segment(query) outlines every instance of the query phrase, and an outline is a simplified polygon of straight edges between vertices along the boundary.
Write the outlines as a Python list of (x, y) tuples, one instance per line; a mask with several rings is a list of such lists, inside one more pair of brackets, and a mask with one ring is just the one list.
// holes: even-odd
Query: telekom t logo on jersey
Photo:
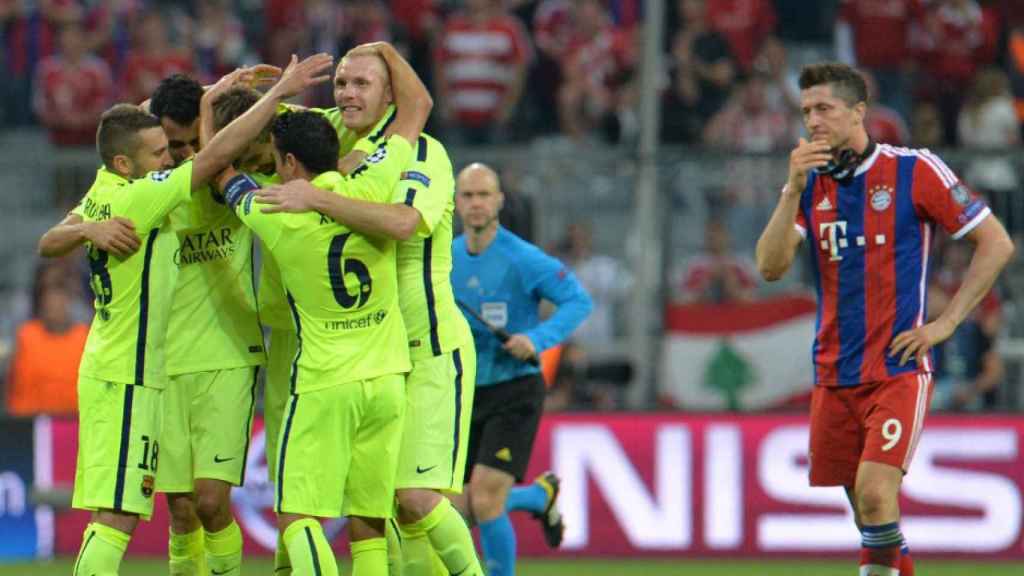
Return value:
[(839, 248), (846, 248), (848, 244), (846, 237), (847, 221), (836, 221), (832, 222), (824, 222), (819, 224), (819, 232), (821, 249), (830, 253), (830, 261), (835, 261), (842, 260), (842, 256), (839, 255)]
[[(820, 246), (822, 250), (828, 252), (830, 257), (829, 261), (839, 261), (843, 258), (840, 254), (840, 249), (844, 249), (848, 247), (849, 243), (847, 239), (847, 222), (841, 220), (830, 222), (823, 222), (819, 224), (819, 228)], [(883, 234), (875, 234), (874, 241), (874, 245), (884, 245), (887, 237)], [(863, 247), (867, 244), (865, 236), (857, 236), (855, 240), (856, 246)]]

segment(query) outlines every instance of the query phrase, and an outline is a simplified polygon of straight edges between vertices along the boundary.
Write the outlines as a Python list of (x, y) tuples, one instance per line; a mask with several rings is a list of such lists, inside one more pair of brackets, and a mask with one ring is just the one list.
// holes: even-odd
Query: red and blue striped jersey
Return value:
[(930, 353), (920, 364), (913, 360), (900, 367), (898, 357), (888, 357), (887, 348), (898, 333), (924, 324), (929, 253), (936, 222), (956, 239), (963, 237), (991, 213), (985, 202), (974, 196), (945, 163), (927, 149), (909, 149), (880, 144), (848, 180), (840, 181), (813, 172), (802, 195), (795, 225), (803, 237), (810, 240), (811, 268), (815, 279), (818, 301), (816, 335), (812, 353), (816, 385), (851, 386), (866, 382), (881, 381), (906, 372), (932, 372)]

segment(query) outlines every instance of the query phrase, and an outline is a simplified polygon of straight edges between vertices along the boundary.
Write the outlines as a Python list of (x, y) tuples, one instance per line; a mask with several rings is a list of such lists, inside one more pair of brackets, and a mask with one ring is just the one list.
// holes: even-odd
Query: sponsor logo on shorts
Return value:
[(508, 447), (504, 447), (495, 453), (495, 458), (502, 461), (507, 462), (511, 462), (512, 458), (512, 454), (510, 449)]
[(416, 470), (418, 474), (422, 474), (428, 472), (433, 469), (437, 467), (437, 465), (435, 465), (428, 467), (424, 468), (417, 465)]
[(222, 463), (230, 461), (236, 459), (236, 457), (222, 458), (218, 455), (215, 455), (214, 460), (215, 463)]
[(141, 485), (141, 491), (144, 497), (148, 498), (152, 497), (154, 489), (154, 485), (155, 481), (153, 475), (144, 475)]

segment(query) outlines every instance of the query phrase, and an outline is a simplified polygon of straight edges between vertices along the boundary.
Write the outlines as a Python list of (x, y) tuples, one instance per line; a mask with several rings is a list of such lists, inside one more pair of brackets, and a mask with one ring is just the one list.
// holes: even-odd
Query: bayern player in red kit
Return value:
[[(818, 296), (817, 330), (812, 352), (816, 383), (811, 400), (810, 483), (814, 486), (844, 486), (862, 536), (860, 576), (906, 576), (914, 571), (899, 526), (898, 493), (922, 429), (932, 389), (930, 348), (948, 337), (990, 289), (1015, 249), (1003, 226), (938, 157), (925, 149), (906, 149), (871, 141), (864, 127), (867, 95), (863, 78), (849, 66), (829, 63), (804, 67), (800, 79), (802, 116), (811, 141), (802, 138), (791, 154), (788, 181), (756, 248), (757, 265), (765, 280), (777, 280), (788, 270), (803, 239), (808, 240)], [(966, 279), (943, 313), (932, 322), (924, 323), (929, 252), (936, 223), (955, 239), (966, 238), (976, 246)]]

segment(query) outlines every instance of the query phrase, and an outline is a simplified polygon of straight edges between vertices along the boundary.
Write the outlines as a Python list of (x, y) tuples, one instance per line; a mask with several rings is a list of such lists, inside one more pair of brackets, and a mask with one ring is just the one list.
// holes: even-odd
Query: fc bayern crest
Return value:
[(891, 205), (892, 199), (892, 189), (886, 186), (880, 186), (872, 189), (870, 199), (871, 207), (876, 211), (883, 211)]

